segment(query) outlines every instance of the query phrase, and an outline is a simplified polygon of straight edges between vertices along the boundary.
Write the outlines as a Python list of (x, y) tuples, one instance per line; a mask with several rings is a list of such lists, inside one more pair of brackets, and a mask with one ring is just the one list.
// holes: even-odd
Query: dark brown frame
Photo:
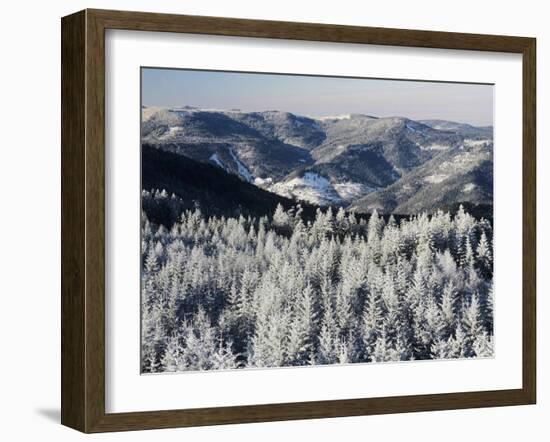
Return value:
[[(316, 24), (98, 10), (85, 10), (62, 18), (62, 339), (62, 397), (61, 420), (63, 424), (84, 432), (97, 432), (333, 417), (528, 404), (534, 404), (536, 400), (536, 68), (536, 42), (534, 38)], [(317, 41), (518, 53), (523, 56), (523, 384), (521, 389), (307, 402), (109, 414), (105, 414), (105, 306), (104, 302), (105, 198), (105, 104), (104, 68), (105, 62), (105, 29), (119, 29)]]

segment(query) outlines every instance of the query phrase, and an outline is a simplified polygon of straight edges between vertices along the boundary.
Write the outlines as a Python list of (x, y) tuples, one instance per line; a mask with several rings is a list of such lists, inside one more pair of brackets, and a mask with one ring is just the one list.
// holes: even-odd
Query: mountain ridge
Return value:
[[(452, 204), (461, 199), (473, 204), (486, 204), (492, 200), (492, 127), (480, 127), (444, 120), (414, 120), (403, 117), (380, 118), (361, 114), (314, 118), (281, 111), (245, 112), (238, 110), (207, 110), (184, 106), (177, 109), (142, 107), (142, 144), (216, 166), (264, 190), (295, 200), (300, 200), (315, 205), (338, 206), (357, 211), (371, 211), (375, 209), (387, 213), (398, 210), (408, 213), (434, 209), (440, 204)], [(454, 171), (438, 171), (441, 167), (455, 167)]]

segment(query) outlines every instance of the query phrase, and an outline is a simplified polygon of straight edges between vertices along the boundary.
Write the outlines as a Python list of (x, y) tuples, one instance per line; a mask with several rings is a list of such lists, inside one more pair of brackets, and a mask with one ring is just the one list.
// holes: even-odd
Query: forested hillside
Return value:
[[(237, 110), (201, 109), (185, 106), (181, 108), (166, 108), (144, 107), (142, 111), (142, 145), (209, 164), (260, 188), (290, 199), (317, 206), (343, 207), (358, 213), (370, 213), (375, 209), (380, 213), (409, 215), (425, 211), (432, 213), (442, 206), (458, 203), (492, 205), (493, 189), (493, 127), (481, 127), (441, 120), (416, 121), (403, 117), (376, 117), (371, 115), (353, 114), (313, 118), (280, 111), (249, 112)], [(153, 183), (147, 190), (165, 187)]]
[[(278, 204), (288, 209), (295, 205), (294, 201), (267, 191), (245, 181), (211, 164), (203, 163), (182, 155), (157, 149), (146, 144), (142, 148), (142, 189), (163, 189), (170, 197), (161, 197), (158, 191), (156, 199), (148, 192), (142, 193), (142, 208), (152, 222), (169, 227), (180, 218), (182, 212), (200, 207), (205, 216), (251, 216), (260, 217), (272, 213)], [(307, 215), (312, 218), (315, 214), (315, 207), (305, 204), (303, 207)]]
[[(280, 204), (272, 215), (266, 216), (229, 217), (203, 214), (200, 209), (188, 210), (183, 206), (181, 218), (169, 228), (152, 222), (142, 212), (142, 373), (262, 367), (297, 366), (322, 364), (418, 360), (446, 358), (488, 357), (493, 355), (492, 228), (490, 221), (473, 218), (461, 208), (454, 216), (440, 211), (431, 216), (422, 214), (398, 220), (391, 218), (386, 222), (376, 212), (366, 221), (342, 210), (318, 209), (315, 218), (308, 221), (299, 205), (285, 210)], [(147, 204), (162, 204), (157, 200), (171, 198), (171, 205), (183, 204), (180, 199), (159, 191), (142, 193)]]

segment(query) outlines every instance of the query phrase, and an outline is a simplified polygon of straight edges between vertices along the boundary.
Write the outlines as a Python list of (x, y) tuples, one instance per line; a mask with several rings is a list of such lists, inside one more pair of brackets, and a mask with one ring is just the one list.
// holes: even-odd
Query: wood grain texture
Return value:
[(85, 343), (85, 260), (84, 231), (85, 200), (84, 189), (85, 165), (84, 153), (85, 149), (85, 54), (83, 50), (85, 39), (85, 12), (79, 12), (63, 19), (62, 34), (62, 83), (61, 100), (62, 104), (61, 133), (62, 146), (61, 167), (61, 212), (62, 252), (61, 275), (62, 282), (61, 313), (62, 326), (61, 339), (61, 374), (62, 378), (61, 419), (63, 424), (80, 429), (85, 428), (85, 408), (86, 404), (84, 375), (86, 350)]
[(484, 51), (521, 52), (530, 39), (522, 37), (412, 30), (400, 29), (292, 22), (181, 15), (120, 11), (98, 10), (87, 10), (94, 18), (101, 21), (106, 29), (118, 29), (234, 36), (348, 43), (453, 49)]
[(88, 67), (86, 71), (86, 101), (87, 105), (86, 122), (86, 218), (86, 344), (87, 348), (86, 371), (87, 404), (86, 409), (86, 431), (90, 431), (98, 425), (105, 413), (105, 258), (105, 83), (105, 71), (104, 28), (101, 21), (93, 18), (93, 14), (86, 10), (86, 60)]
[(523, 172), (523, 294), (523, 388), (530, 399), (531, 404), (536, 402), (536, 94), (536, 39), (531, 39), (523, 50)]
[[(298, 23), (97, 10), (86, 10), (62, 19), (62, 373), (62, 423), (84, 432), (97, 432), (301, 419), (528, 404), (536, 401), (536, 286), (536, 235), (535, 78), (535, 40), (531, 38)], [(119, 29), (317, 41), (521, 53), (523, 57), (523, 361), (523, 387), (515, 390), (489, 391), (343, 400), (111, 414), (105, 414), (105, 89), (105, 61), (104, 34), (106, 29)]]

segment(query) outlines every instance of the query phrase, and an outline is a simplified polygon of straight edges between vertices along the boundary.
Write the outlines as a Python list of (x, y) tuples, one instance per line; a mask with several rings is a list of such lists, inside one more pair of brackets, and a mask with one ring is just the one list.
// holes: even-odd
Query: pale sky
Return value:
[(172, 69), (142, 68), (142, 104), (148, 106), (182, 107), (186, 105), (212, 109), (239, 109), (245, 111), (279, 110), (307, 116), (325, 116), (358, 113), (380, 117), (401, 116), (416, 120), (425, 119), (441, 119), (481, 126), (493, 125), (493, 86), (484, 84), (453, 83), (355, 78), (309, 76)]

